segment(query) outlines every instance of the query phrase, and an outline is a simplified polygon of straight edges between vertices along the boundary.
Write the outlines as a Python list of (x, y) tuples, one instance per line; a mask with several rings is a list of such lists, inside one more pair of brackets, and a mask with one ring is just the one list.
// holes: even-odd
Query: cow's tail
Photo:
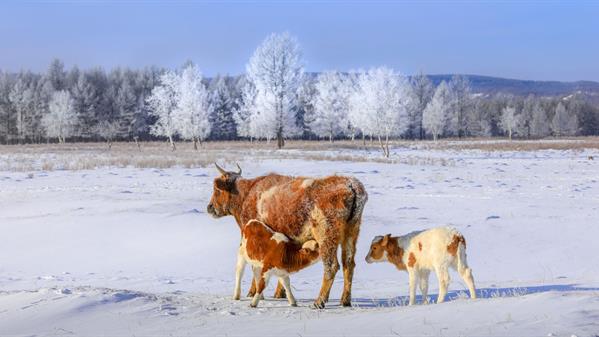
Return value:
[(368, 199), (368, 195), (362, 183), (357, 179), (351, 176), (349, 179), (348, 187), (351, 191), (353, 196), (350, 210), (349, 215), (347, 220), (349, 225), (359, 225), (360, 224), (364, 207)]

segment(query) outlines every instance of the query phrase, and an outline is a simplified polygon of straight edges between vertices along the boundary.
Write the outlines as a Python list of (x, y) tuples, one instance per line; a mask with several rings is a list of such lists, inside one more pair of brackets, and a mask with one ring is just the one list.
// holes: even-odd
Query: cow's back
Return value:
[(366, 193), (361, 183), (356, 178), (340, 176), (331, 176), (323, 178), (295, 177), (289, 177), (274, 175), (270, 175), (255, 185), (255, 218), (265, 222), (274, 230), (282, 233), (297, 241), (303, 242), (313, 238), (312, 229), (318, 225), (321, 218), (332, 219), (337, 223), (350, 224), (360, 224), (353, 219), (361, 217), (362, 210), (367, 198)]

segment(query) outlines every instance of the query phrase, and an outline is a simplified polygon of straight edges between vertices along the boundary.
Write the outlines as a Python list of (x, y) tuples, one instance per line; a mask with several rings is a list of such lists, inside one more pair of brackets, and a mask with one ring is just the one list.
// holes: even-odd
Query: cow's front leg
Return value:
[(314, 308), (323, 309), (329, 298), (330, 291), (336, 274), (339, 269), (339, 264), (337, 256), (337, 250), (338, 242), (333, 238), (335, 237), (328, 236), (323, 243), (319, 243), (321, 257), (324, 265), (324, 274), (320, 292), (318, 297), (314, 303)]
[(244, 256), (242, 247), (240, 246), (238, 253), (236, 267), (235, 284), (234, 293), (234, 297), (233, 295), (234, 300), (239, 300), (241, 295), (241, 279), (242, 279), (246, 263)]

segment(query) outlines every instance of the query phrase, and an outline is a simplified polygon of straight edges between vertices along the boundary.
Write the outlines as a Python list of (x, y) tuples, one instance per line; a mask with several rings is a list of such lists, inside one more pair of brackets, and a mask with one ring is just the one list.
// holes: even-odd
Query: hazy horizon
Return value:
[(44, 71), (53, 58), (60, 58), (68, 68), (75, 65), (84, 69), (98, 66), (109, 69), (119, 66), (137, 68), (154, 65), (173, 69), (188, 60), (194, 61), (208, 77), (220, 74), (238, 75), (244, 72), (246, 62), (260, 42), (271, 32), (289, 31), (301, 43), (307, 73), (332, 69), (347, 71), (379, 65), (386, 65), (408, 75), (422, 71), (428, 74), (468, 74), (527, 80), (580, 81), (599, 81), (599, 45), (595, 42), (599, 34), (599, 24), (593, 21), (599, 16), (599, 2), (528, 2), (524, 3), (456, 2), (334, 2), (228, 2), (222, 3), (186, 1), (168, 2), (106, 1), (66, 2), (8, 2), (0, 3), (0, 35), (4, 50), (0, 55), (0, 69), (10, 71), (28, 70)]

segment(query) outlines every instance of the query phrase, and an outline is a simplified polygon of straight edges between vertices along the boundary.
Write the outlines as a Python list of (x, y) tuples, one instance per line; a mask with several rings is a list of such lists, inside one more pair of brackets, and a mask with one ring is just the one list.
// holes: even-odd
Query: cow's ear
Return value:
[(220, 178), (215, 180), (215, 184), (218, 189), (223, 191), (227, 191), (229, 192), (233, 189), (234, 183), (235, 182), (231, 180), (226, 178)]

